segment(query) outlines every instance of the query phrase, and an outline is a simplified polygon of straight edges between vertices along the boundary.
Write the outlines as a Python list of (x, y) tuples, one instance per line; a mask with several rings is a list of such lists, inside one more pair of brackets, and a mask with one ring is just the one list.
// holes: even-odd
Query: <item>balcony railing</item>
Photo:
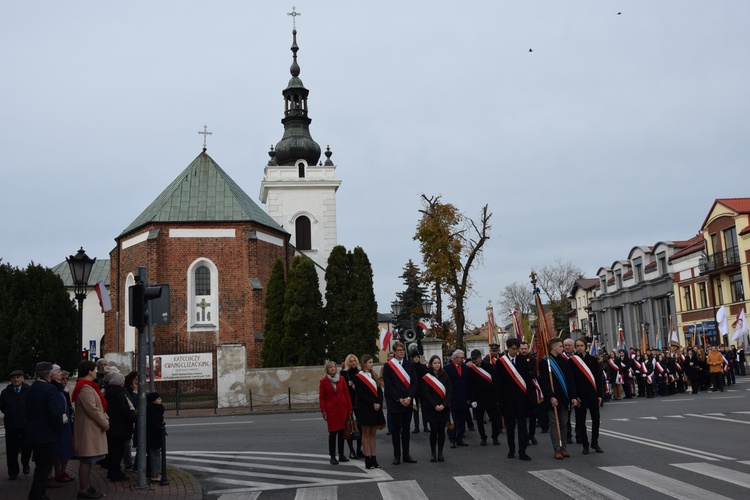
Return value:
[(728, 250), (711, 255), (700, 260), (699, 265), (701, 274), (705, 274), (708, 273), (732, 266), (736, 266), (740, 264), (739, 251), (737, 247), (735, 247)]

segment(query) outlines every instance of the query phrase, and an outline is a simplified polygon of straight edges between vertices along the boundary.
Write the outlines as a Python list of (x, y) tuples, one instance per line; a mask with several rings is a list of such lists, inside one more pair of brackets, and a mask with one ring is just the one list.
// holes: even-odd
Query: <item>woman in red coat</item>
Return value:
[[(348, 462), (349, 460), (344, 454), (344, 445), (343, 432), (346, 421), (352, 412), (352, 406), (347, 385), (339, 376), (337, 363), (329, 360), (326, 364), (326, 375), (320, 380), (319, 389), (319, 401), (321, 411), (329, 432), (329, 445), (330, 463), (335, 466), (340, 462)], [(336, 444), (338, 444), (339, 459), (336, 461)]]

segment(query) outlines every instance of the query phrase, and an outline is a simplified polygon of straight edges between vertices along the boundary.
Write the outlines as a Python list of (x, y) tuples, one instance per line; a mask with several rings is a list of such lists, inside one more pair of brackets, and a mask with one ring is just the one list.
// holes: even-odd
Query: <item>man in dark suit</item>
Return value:
[(36, 380), (31, 386), (26, 397), (26, 412), (29, 434), (32, 444), (35, 467), (33, 479), (28, 498), (30, 500), (44, 499), (49, 498), (45, 495), (47, 478), (52, 471), (57, 443), (59, 440), (64, 422), (63, 420), (65, 412), (64, 401), (56, 387), (51, 384), (53, 364), (48, 362), (38, 362), (36, 366)]
[(576, 430), (576, 440), (583, 445), (583, 454), (589, 454), (589, 442), (586, 425), (586, 415), (588, 410), (592, 420), (591, 447), (598, 453), (604, 453), (598, 445), (600, 421), (600, 408), (604, 392), (603, 379), (601, 375), (598, 361), (586, 351), (586, 341), (582, 337), (575, 341), (576, 353), (570, 364), (572, 371), (579, 402), (579, 406), (575, 408)]
[(531, 371), (528, 358), (519, 355), (519, 341), (515, 338), (510, 338), (506, 341), (507, 349), (507, 354), (501, 357), (495, 367), (495, 374), (494, 378), (496, 399), (504, 420), (509, 448), (508, 458), (514, 458), (516, 447), (515, 439), (516, 427), (518, 428), (518, 443), (519, 459), (530, 462), (531, 458), (525, 453), (528, 444), (527, 423), (527, 418), (531, 400), (531, 396), (534, 392), (530, 375)]
[(451, 448), (458, 446), (469, 446), (464, 440), (467, 419), (470, 419), (469, 406), (469, 398), (467, 386), (468, 376), (468, 368), (465, 363), (465, 355), (462, 350), (456, 349), (452, 355), (452, 361), (443, 368), (450, 378), (453, 390), (451, 404), (451, 413), (454, 423), (454, 428), (448, 430), (448, 436), (451, 442)]
[(385, 397), (392, 420), (392, 442), (394, 450), (394, 465), (399, 465), (403, 459), (403, 463), (417, 463), (409, 454), (410, 438), (410, 425), (418, 384), (416, 373), (413, 364), (405, 358), (406, 353), (404, 344), (398, 341), (393, 344), (394, 358), (383, 366), (383, 375), (385, 390)]
[(565, 436), (567, 426), (568, 410), (571, 404), (575, 407), (579, 406), (572, 372), (569, 365), (570, 361), (564, 356), (562, 341), (558, 338), (551, 338), (548, 343), (549, 355), (541, 360), (539, 366), (539, 380), (548, 408), (550, 423), (550, 434), (554, 451), (554, 458), (560, 460), (570, 456), (566, 449), (567, 442)]
[(488, 363), (494, 366), (499, 358), (500, 356), (500, 345), (496, 343), (490, 343), (489, 346), (489, 352), (482, 360), (482, 362)]
[(493, 379), (494, 366), (488, 362), (483, 362), (480, 350), (476, 349), (471, 352), (472, 363), (469, 367), (468, 389), (469, 397), (481, 439), (480, 446), (486, 446), (487, 440), (484, 424), (484, 415), (486, 411), (491, 423), (491, 429), (493, 444), (499, 445), (500, 419), (495, 395)]
[(20, 471), (18, 459), (20, 454), (22, 468), (24, 474), (29, 474), (30, 470), (31, 447), (27, 430), (27, 422), (25, 400), (30, 386), (24, 382), (24, 373), (20, 370), (16, 370), (10, 373), (10, 384), (0, 394), (0, 410), (3, 414), (5, 433), (8, 476), (10, 480), (16, 480)]

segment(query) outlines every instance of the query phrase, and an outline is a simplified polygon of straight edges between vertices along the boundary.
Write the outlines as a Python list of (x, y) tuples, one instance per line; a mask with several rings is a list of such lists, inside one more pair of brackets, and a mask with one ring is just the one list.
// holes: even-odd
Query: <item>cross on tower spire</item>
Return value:
[(289, 16), (292, 16), (293, 22), (293, 29), (296, 30), (296, 18), (297, 16), (301, 16), (302, 14), (298, 12), (296, 12), (296, 8), (294, 5), (292, 8), (292, 12), (286, 14)]
[(207, 129), (207, 125), (204, 125), (204, 130), (202, 131), (198, 131), (198, 134), (204, 135), (203, 144), (203, 151), (205, 152), (207, 148), (206, 139), (207, 141), (207, 135), (212, 135), (212, 132), (208, 132)]

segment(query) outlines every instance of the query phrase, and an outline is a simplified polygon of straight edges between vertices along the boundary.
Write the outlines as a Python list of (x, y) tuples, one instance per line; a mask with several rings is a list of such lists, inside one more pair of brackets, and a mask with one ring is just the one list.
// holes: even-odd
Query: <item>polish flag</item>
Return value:
[(421, 329), (425, 331), (425, 332), (431, 330), (425, 321), (425, 320), (422, 319), (418, 321), (417, 326), (419, 326)]
[(383, 328), (381, 328), (380, 336), (380, 340), (381, 350), (386, 351), (388, 350), (392, 336), (391, 332)]
[(110, 311), (112, 307), (110, 296), (106, 287), (102, 281), (99, 281), (94, 287), (98, 297), (101, 308), (103, 313)]

